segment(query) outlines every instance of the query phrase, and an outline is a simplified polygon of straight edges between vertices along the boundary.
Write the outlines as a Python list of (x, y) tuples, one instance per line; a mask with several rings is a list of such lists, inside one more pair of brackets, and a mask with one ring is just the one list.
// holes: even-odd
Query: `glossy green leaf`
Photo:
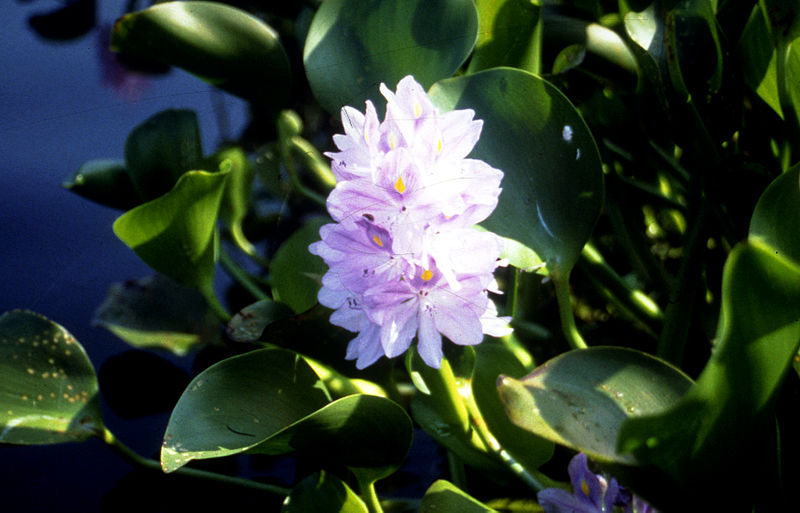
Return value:
[(437, 480), (430, 486), (422, 500), (420, 508), (420, 513), (489, 513), (497, 511), (483, 504), (447, 481), (443, 480)]
[(800, 164), (797, 164), (776, 178), (768, 187), (759, 199), (752, 216), (749, 231), (749, 237), (759, 239), (776, 249), (777, 254), (800, 263), (800, 200)]
[(596, 460), (633, 465), (637, 461), (632, 455), (618, 451), (616, 445), (620, 428), (628, 418), (661, 412), (675, 404), (691, 386), (691, 380), (674, 367), (654, 357), (632, 349), (613, 347), (594, 347), (586, 349), (570, 351), (550, 360), (519, 381), (503, 375), (498, 381), (498, 389), (508, 415), (515, 424), (535, 434), (578, 451), (585, 452)]
[(488, 229), (528, 246), (545, 261), (550, 272), (562, 275), (568, 272), (576, 262), (593, 228), (603, 202), (603, 179), (598, 151), (590, 131), (578, 112), (565, 96), (547, 81), (523, 71), (507, 68), (499, 68), (438, 82), (430, 90), (431, 99), (443, 111), (468, 108), (476, 111), (476, 118), (484, 121), (481, 137), (471, 155), (503, 171), (502, 191), (497, 209), (482, 225)]
[(273, 289), (273, 297), (278, 301), (285, 303), (297, 313), (307, 310), (314, 306), (317, 301), (317, 294), (320, 288), (322, 275), (327, 271), (327, 267), (319, 257), (311, 254), (308, 250), (309, 244), (320, 240), (319, 228), (331, 220), (321, 217), (314, 217), (285, 241), (278, 249), (270, 264), (270, 279)]
[(506, 66), (535, 71), (535, 47), (538, 36), (535, 30), (539, 21), (542, 7), (539, 3), (528, 0), (476, 0), (480, 28), (477, 42), (468, 67), (468, 74), (493, 67)]
[(472, 50), (478, 34), (478, 18), (473, 0), (328, 0), (322, 4), (313, 19), (306, 40), (303, 58), (307, 77), (314, 95), (326, 110), (337, 115), (341, 106), (348, 105), (361, 109), (366, 99), (371, 99), (381, 113), (385, 104), (377, 88), (381, 82), (393, 89), (401, 78), (410, 74), (426, 88), (439, 79), (451, 76), (464, 62)]
[(411, 441), (412, 427), (407, 415), (397, 404), (384, 398), (366, 395), (351, 395), (332, 402), (321, 380), (300, 356), (293, 352), (277, 349), (262, 349), (224, 360), (204, 371), (190, 383), (173, 412), (168, 425), (161, 457), (163, 467), (168, 473), (194, 459), (214, 458), (245, 452), (280, 454), (298, 450), (324, 461), (332, 461), (378, 477), (391, 473), (404, 459)]
[(126, 14), (115, 23), (111, 39), (112, 50), (136, 56), (149, 58), (181, 68), (224, 90), (275, 111), (287, 102), (291, 88), (291, 74), (288, 58), (276, 32), (264, 22), (242, 10), (216, 2), (193, 1), (160, 3), (142, 11)]
[(50, 444), (83, 440), (102, 432), (103, 425), (98, 397), (98, 382), (92, 365), (79, 342), (63, 327), (34, 312), (14, 310), (0, 315), (0, 443), (23, 444)]
[(125, 160), (131, 182), (144, 202), (157, 198), (169, 191), (186, 171), (203, 169), (203, 159), (198, 121), (195, 112), (187, 110), (165, 110), (154, 115), (135, 128), (128, 136), (125, 146)]
[(348, 485), (334, 475), (321, 471), (302, 480), (292, 491), (285, 501), (281, 513), (305, 513), (313, 511), (319, 513), (367, 513), (368, 509), (364, 503)]
[[(800, 265), (776, 254), (776, 250), (760, 241), (752, 240), (736, 247), (727, 260), (723, 273), (722, 306), (715, 350), (697, 381), (684, 398), (667, 411), (628, 420), (621, 427), (617, 449), (644, 465), (654, 465), (664, 470), (677, 487), (688, 495), (695, 488), (717, 489), (729, 481), (715, 469), (722, 468), (749, 468), (757, 475), (764, 473), (758, 465), (767, 450), (769, 435), (775, 428), (771, 406), (800, 344)], [(734, 499), (746, 505), (747, 497), (743, 495)], [(750, 493), (757, 493), (755, 486)], [(668, 503), (669, 495), (663, 498)]]
[(124, 214), (115, 221), (113, 229), (118, 237), (136, 252), (139, 257), (155, 270), (185, 285), (199, 289), (209, 300), (213, 293), (213, 281), (215, 254), (216, 219), (227, 176), (225, 173), (209, 173), (201, 171), (190, 171), (183, 175), (173, 189), (165, 195), (137, 207)]
[(247, 353), (224, 360), (206, 369), (191, 382), (179, 400), (170, 417), (161, 453), (162, 468), (169, 473), (194, 459), (216, 458), (245, 451), (327, 404), (330, 397), (317, 376), (300, 356), (288, 351), (265, 349)]
[(69, 178), (62, 184), (65, 188), (85, 198), (105, 206), (122, 210), (127, 210), (134, 207), (142, 202), (131, 181), (124, 162), (107, 159), (90, 160), (84, 164)]
[(112, 284), (105, 299), (94, 313), (93, 324), (102, 326), (134, 347), (166, 349), (179, 356), (185, 355), (194, 348), (219, 341), (219, 319), (209, 308), (203, 296), (197, 290), (185, 287), (161, 275), (153, 275), (141, 279)]
[(502, 374), (515, 378), (523, 378), (530, 370), (521, 364), (517, 358), (507, 347), (497, 341), (485, 341), (481, 344), (474, 347), (476, 362), (471, 381), (472, 394), (485, 424), (503, 448), (518, 462), (528, 469), (536, 469), (552, 457), (554, 446), (553, 442), (528, 431), (512, 423), (506, 414), (497, 389), (497, 379)]

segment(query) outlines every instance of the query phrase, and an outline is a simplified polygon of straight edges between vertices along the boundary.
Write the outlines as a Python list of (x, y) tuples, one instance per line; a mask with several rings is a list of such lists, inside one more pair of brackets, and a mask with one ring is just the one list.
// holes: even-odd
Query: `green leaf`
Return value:
[[(769, 475), (768, 467), (762, 467), (764, 455), (769, 453), (769, 435), (775, 429), (772, 404), (800, 344), (800, 265), (776, 254), (775, 249), (757, 239), (736, 247), (727, 260), (723, 273), (722, 306), (715, 350), (696, 383), (682, 399), (667, 411), (630, 419), (622, 425), (618, 442), (619, 451), (628, 453), (642, 465), (655, 465), (666, 471), (676, 486), (675, 500), (690, 496), (692, 489), (715, 489), (729, 482), (727, 476), (718, 472), (719, 468), (749, 468), (752, 476)], [(750, 496), (737, 494), (736, 500), (739, 505), (746, 504)], [(753, 493), (758, 493), (759, 486), (753, 486)], [(770, 457), (768, 465), (775, 465)]]
[(68, 179), (62, 184), (65, 188), (85, 198), (105, 206), (122, 210), (127, 210), (141, 203), (141, 199), (134, 188), (124, 163), (120, 161), (107, 159), (99, 159), (86, 162)]
[(497, 66), (508, 66), (533, 71), (535, 55), (531, 53), (536, 42), (537, 35), (535, 30), (540, 19), (542, 6), (537, 3), (527, 0), (476, 0), (480, 28), (477, 43), (469, 64), (468, 73), (472, 73)]
[(503, 171), (502, 191), (497, 209), (482, 225), (502, 236), (514, 239), (529, 247), (545, 261), (550, 272), (565, 276), (575, 263), (593, 228), (603, 202), (603, 179), (599, 155), (594, 139), (579, 113), (566, 97), (547, 81), (523, 71), (509, 68), (499, 68), (438, 82), (430, 90), (431, 99), (443, 111), (468, 108), (476, 110), (476, 118), (484, 121), (482, 135), (471, 155)]
[(575, 450), (587, 453), (591, 458), (601, 461), (633, 465), (638, 462), (633, 456), (617, 449), (616, 444), (620, 428), (628, 418), (661, 412), (673, 405), (684, 395), (691, 385), (691, 380), (678, 370), (665, 362), (639, 351), (617, 347), (594, 347), (586, 349), (570, 351), (550, 360), (519, 381), (503, 375), (498, 381), (498, 390), (511, 421), (530, 432)]
[(437, 480), (430, 486), (422, 500), (420, 509), (420, 513), (490, 513), (495, 511), (467, 494), (454, 485), (444, 480)]
[(401, 2), (394, 0), (328, 0), (322, 4), (313, 19), (306, 40), (303, 58), (307, 77), (314, 95), (326, 110), (337, 115), (343, 105), (352, 105), (360, 109), (366, 99), (371, 99), (381, 114), (385, 102), (380, 100), (378, 85), (383, 82), (392, 90), (400, 79), (410, 74), (426, 88), (439, 79), (451, 76), (464, 62), (475, 44), (478, 32), (478, 18), (473, 0), (408, 0)]
[(0, 315), (0, 442), (15, 444), (50, 444), (83, 440), (102, 432), (103, 425), (98, 397), (98, 383), (93, 367), (83, 348), (65, 328), (36, 313), (16, 310)]
[(379, 478), (395, 470), (404, 459), (410, 445), (412, 430), (411, 422), (401, 407), (385, 398), (366, 395), (351, 395), (332, 402), (321, 380), (297, 353), (276, 349), (262, 349), (227, 359), (209, 368), (193, 380), (184, 392), (170, 418), (161, 455), (162, 466), (168, 473), (195, 459), (215, 458), (245, 452), (280, 454), (296, 450), (302, 451), (322, 461), (330, 461)]
[(131, 182), (143, 201), (148, 201), (157, 198), (169, 191), (186, 171), (203, 169), (203, 157), (197, 115), (191, 110), (165, 110), (147, 119), (130, 133), (125, 143), (125, 160)]
[(320, 240), (319, 228), (331, 220), (320, 217), (315, 217), (310, 220), (302, 227), (289, 237), (278, 249), (271, 262), (269, 267), (273, 296), (276, 300), (285, 303), (296, 313), (306, 311), (316, 304), (322, 276), (327, 270), (325, 263), (318, 257), (310, 253), (308, 249), (309, 244)]
[(165, 472), (171, 472), (193, 460), (219, 457), (244, 452), (288, 426), (329, 403), (329, 396), (318, 377), (300, 356), (288, 351), (269, 349), (263, 349), (226, 359), (206, 369), (191, 382), (179, 400), (170, 417), (161, 453), (161, 462)]
[(124, 214), (115, 221), (113, 229), (118, 238), (134, 250), (141, 259), (155, 270), (185, 285), (199, 289), (209, 301), (213, 296), (213, 284), (216, 224), (217, 214), (227, 178), (226, 173), (209, 173), (201, 171), (190, 171), (183, 175), (173, 189), (165, 195), (135, 208)]
[(776, 253), (795, 262), (800, 263), (800, 214), (800, 164), (797, 164), (776, 178), (767, 188), (757, 202), (750, 224), (749, 235), (750, 239), (758, 239), (776, 249)]
[(497, 379), (502, 374), (520, 379), (530, 371), (522, 365), (514, 354), (505, 346), (498, 342), (486, 341), (474, 348), (476, 355), (476, 362), (471, 381), (471, 389), (475, 402), (488, 429), (506, 451), (527, 469), (537, 469), (552, 457), (554, 446), (553, 442), (530, 432), (512, 423), (506, 414), (498, 392)]
[(166, 349), (179, 356), (184, 356), (192, 349), (219, 341), (219, 319), (209, 308), (203, 296), (197, 290), (185, 287), (161, 275), (153, 275), (141, 279), (112, 284), (106, 298), (94, 313), (93, 324), (102, 326), (134, 347)]
[(112, 50), (136, 56), (149, 58), (181, 68), (224, 90), (277, 112), (288, 100), (291, 89), (291, 75), (289, 61), (276, 32), (264, 22), (242, 10), (215, 2), (194, 1), (160, 3), (142, 11), (126, 14), (115, 23), (111, 38)]
[(321, 471), (302, 480), (292, 491), (285, 501), (281, 513), (304, 513), (312, 511), (320, 513), (367, 513), (368, 509), (363, 502), (347, 484), (332, 474)]

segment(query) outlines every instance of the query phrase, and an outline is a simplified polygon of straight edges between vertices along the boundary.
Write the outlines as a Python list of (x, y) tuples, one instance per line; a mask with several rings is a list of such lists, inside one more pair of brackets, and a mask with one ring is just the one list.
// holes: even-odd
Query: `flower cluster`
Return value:
[(466, 158), (481, 135), (482, 124), (469, 109), (439, 114), (421, 86), (409, 75), (400, 81), (394, 93), (381, 83), (380, 89), (387, 101), (385, 119), (380, 123), (374, 105), (367, 100), (365, 114), (349, 106), (341, 109), (345, 135), (336, 134), (333, 140), (340, 151), (328, 153), (337, 182), (327, 201), (328, 211), (336, 222), (320, 228), (321, 240), (308, 248), (329, 265), (318, 296), (320, 303), (335, 310), (330, 322), (358, 334), (348, 345), (346, 358), (355, 359), (357, 368), (364, 368), (383, 356), (396, 357), (407, 350), (416, 334), (419, 354), (427, 364), (438, 369), (442, 358), (442, 334), (455, 344), (470, 345), (481, 343), (484, 334), (500, 336), (510, 333), (508, 318), (499, 317), (487, 291), (499, 292), (493, 273), (499, 262), (503, 242), (494, 234), (473, 227), (488, 217), (497, 204), (503, 173), (480, 160)]
[(590, 471), (587, 462), (587, 455), (580, 453), (571, 460), (568, 470), (574, 493), (570, 494), (565, 490), (554, 488), (545, 489), (538, 493), (537, 500), (546, 513), (609, 513), (617, 511), (624, 513), (658, 513), (655, 509), (637, 496), (631, 494), (619, 485), (614, 478), (607, 479)]

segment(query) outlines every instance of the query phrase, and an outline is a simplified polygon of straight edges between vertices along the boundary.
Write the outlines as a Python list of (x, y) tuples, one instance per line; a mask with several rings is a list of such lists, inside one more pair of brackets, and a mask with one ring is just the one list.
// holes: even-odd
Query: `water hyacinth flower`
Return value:
[(484, 335), (501, 336), (510, 333), (507, 317), (500, 317), (487, 292), (499, 292), (492, 272), (501, 264), (502, 241), (493, 233), (476, 230), (473, 226), (487, 218), (497, 205), (503, 173), (480, 160), (466, 158), (481, 135), (482, 124), (470, 109), (440, 113), (414, 78), (409, 75), (399, 82), (395, 93), (382, 84), (380, 89), (387, 102), (385, 119), (379, 122), (374, 104), (367, 100), (364, 114), (350, 106), (341, 109), (345, 133), (333, 136), (339, 152), (328, 152), (337, 183), (327, 200), (327, 208), (335, 222), (320, 228), (321, 241), (311, 244), (308, 250), (322, 258), (330, 268), (323, 277), (318, 299), (320, 303), (335, 310), (330, 322), (358, 334), (348, 345), (346, 359), (355, 359), (359, 369), (369, 366), (382, 356), (395, 357), (407, 351), (416, 336), (419, 354), (427, 364), (438, 369), (442, 358), (442, 335), (458, 345), (480, 344)]
[(537, 494), (537, 500), (546, 513), (609, 513), (613, 512), (628, 513), (657, 513), (655, 509), (637, 496), (631, 494), (620, 486), (614, 478), (607, 478), (601, 475), (592, 473), (588, 466), (587, 454), (579, 453), (569, 462), (568, 471), (573, 489), (572, 494), (564, 490), (556, 488), (544, 489)]

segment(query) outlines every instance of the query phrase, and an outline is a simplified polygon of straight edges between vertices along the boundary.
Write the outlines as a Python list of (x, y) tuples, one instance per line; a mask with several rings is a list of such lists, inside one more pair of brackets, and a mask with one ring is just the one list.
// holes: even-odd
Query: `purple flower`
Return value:
[(656, 513), (656, 510), (640, 498), (622, 489), (614, 478), (607, 479), (603, 476), (592, 473), (589, 469), (587, 463), (587, 457), (584, 453), (580, 453), (570, 460), (568, 471), (573, 489), (572, 494), (562, 489), (550, 488), (543, 490), (537, 494), (537, 500), (546, 513), (603, 513), (615, 511), (623, 511), (627, 513)]
[(499, 292), (492, 273), (501, 262), (502, 241), (494, 234), (475, 230), (474, 225), (486, 219), (497, 205), (503, 173), (481, 161), (466, 158), (479, 138), (482, 126), (470, 109), (440, 114), (420, 85), (410, 75), (399, 82), (395, 93), (382, 84), (380, 89), (387, 101), (386, 116), (380, 123), (373, 105), (367, 100), (365, 114), (347, 106), (341, 110), (345, 134), (333, 136), (339, 151), (328, 153), (338, 183), (327, 199), (328, 210), (335, 222), (320, 228), (321, 241), (311, 244), (308, 250), (322, 258), (330, 268), (323, 277), (318, 301), (335, 310), (330, 322), (359, 334), (348, 346), (346, 358), (355, 359), (357, 368), (365, 368), (383, 355), (392, 358), (406, 351), (416, 336), (420, 355), (428, 365), (438, 368), (442, 358), (442, 335), (458, 345), (480, 344), (485, 333), (496, 337), (510, 333), (509, 318), (497, 316), (497, 310), (487, 292)]

